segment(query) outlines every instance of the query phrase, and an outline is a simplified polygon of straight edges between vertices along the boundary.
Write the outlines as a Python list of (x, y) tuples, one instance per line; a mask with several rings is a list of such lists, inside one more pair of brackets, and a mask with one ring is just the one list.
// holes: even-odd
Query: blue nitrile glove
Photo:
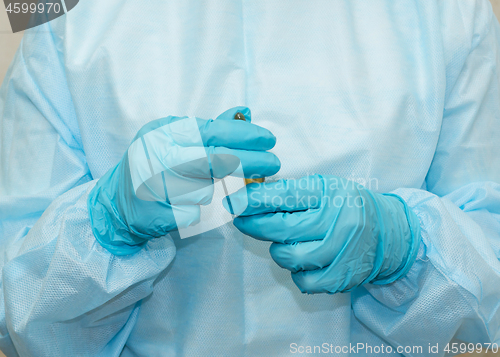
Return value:
[(231, 209), (240, 217), (234, 218), (234, 224), (241, 232), (257, 239), (274, 242), (270, 248), (271, 256), (278, 265), (292, 272), (292, 279), (303, 293), (328, 293), (345, 292), (366, 283), (385, 284), (393, 282), (406, 274), (415, 260), (420, 240), (420, 229), (419, 220), (402, 199), (396, 195), (375, 193), (352, 181), (332, 176), (313, 175), (297, 180), (282, 180), (274, 183), (252, 184), (228, 196), (232, 207), (228, 206), (226, 197), (223, 203), (227, 210)]
[[(275, 155), (266, 151), (275, 146), (276, 138), (268, 130), (250, 123), (250, 110), (245, 107), (237, 107), (224, 112), (215, 120), (207, 120), (191, 117), (167, 117), (150, 122), (140, 129), (120, 162), (99, 179), (88, 198), (88, 206), (93, 233), (101, 245), (116, 255), (125, 255), (137, 251), (144, 243), (153, 238), (163, 236), (175, 229), (187, 227), (198, 222), (200, 217), (200, 205), (210, 204), (214, 190), (212, 178), (222, 178), (230, 174), (248, 177), (262, 177), (272, 175), (279, 171), (280, 163)], [(234, 120), (234, 115), (239, 112), (243, 113), (248, 121)]]

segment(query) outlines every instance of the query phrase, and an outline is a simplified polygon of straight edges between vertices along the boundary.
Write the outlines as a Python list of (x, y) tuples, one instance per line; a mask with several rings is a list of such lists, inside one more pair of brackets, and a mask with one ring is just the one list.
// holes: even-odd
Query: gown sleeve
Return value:
[(118, 356), (136, 320), (142, 299), (152, 293), (154, 279), (170, 264), (175, 254), (175, 247), (170, 237), (163, 237), (150, 242), (137, 254), (120, 257), (111, 254), (97, 243), (91, 231), (87, 206), (87, 197), (95, 182), (89, 170), (65, 73), (63, 45), (64, 38), (52, 30), (51, 25), (54, 21), (26, 31), (22, 42), (0, 90), (0, 268), (2, 273), (0, 281), (0, 349), (8, 356)]
[[(488, 1), (477, 0), (472, 12), (463, 12), (461, 16), (449, 20), (464, 24), (473, 23), (466, 49), (460, 47), (445, 53), (447, 64), (446, 93), (441, 131), (434, 157), (422, 189), (401, 188), (393, 192), (402, 197), (419, 217), (422, 230), (422, 242), (417, 260), (406, 277), (392, 284), (381, 286), (368, 285), (353, 293), (352, 306), (355, 318), (373, 333), (394, 346), (423, 346), (424, 356), (429, 346), (438, 344), (442, 354), (447, 343), (453, 340), (487, 344), (496, 343), (500, 346), (500, 51), (500, 28)], [(456, 3), (458, 8), (469, 2)]]

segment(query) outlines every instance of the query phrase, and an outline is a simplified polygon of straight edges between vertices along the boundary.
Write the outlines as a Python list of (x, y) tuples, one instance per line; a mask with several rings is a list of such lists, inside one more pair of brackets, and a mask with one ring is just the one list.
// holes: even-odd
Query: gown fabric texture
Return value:
[[(500, 342), (500, 27), (487, 0), (257, 1), (216, 0), (201, 3), (195, 0), (138, 2), (84, 0), (65, 16), (27, 31), (0, 90), (0, 349), (9, 356), (283, 356), (292, 354), (291, 346), (349, 346), (359, 342), (374, 346), (422, 346), (426, 356), (429, 343), (443, 347), (452, 339), (474, 342)], [(251, 108), (253, 123), (271, 130), (278, 140), (273, 152), (281, 159), (282, 170), (269, 180), (296, 178), (316, 173), (353, 179), (378, 192), (392, 192), (401, 196), (419, 217), (423, 234), (418, 256), (407, 276), (391, 284), (379, 286), (369, 284), (345, 294), (302, 295), (288, 273), (270, 259), (269, 244), (244, 236), (230, 224), (182, 241), (173, 234), (150, 241), (139, 253), (115, 257), (96, 242), (89, 224), (87, 196), (98, 178), (118, 163), (140, 127), (152, 120), (171, 115), (213, 118), (237, 104)]]

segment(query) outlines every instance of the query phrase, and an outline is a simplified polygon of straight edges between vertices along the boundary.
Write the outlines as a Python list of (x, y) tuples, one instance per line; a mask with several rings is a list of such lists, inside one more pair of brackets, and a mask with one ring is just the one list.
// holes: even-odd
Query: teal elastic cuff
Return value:
[(141, 250), (144, 244), (138, 245), (130, 245), (123, 243), (120, 245), (117, 244), (115, 245), (105, 242), (100, 239), (98, 235), (94, 234), (94, 236), (100, 245), (114, 255), (119, 256), (123, 256), (133, 254)]
[[(98, 199), (98, 192), (100, 188), (96, 185), (90, 192), (87, 200), (87, 204), (92, 232), (98, 243), (112, 254), (119, 256), (129, 255), (138, 252), (145, 244), (148, 240), (141, 237), (143, 241), (135, 245), (131, 245), (123, 242), (124, 237), (131, 236), (132, 234), (127, 228), (127, 227), (117, 216), (112, 214)], [(111, 222), (113, 222), (119, 226), (117, 229)]]
[(399, 196), (395, 194), (388, 193), (384, 196), (391, 196), (397, 198), (403, 205), (405, 210), (405, 214), (407, 219), (412, 239), (412, 243), (408, 257), (405, 264), (388, 277), (378, 280), (371, 281), (371, 284), (380, 285), (389, 284), (403, 277), (408, 273), (411, 268), (417, 257), (420, 244), (421, 240), (421, 233), (420, 222), (416, 214), (410, 209), (405, 201)]

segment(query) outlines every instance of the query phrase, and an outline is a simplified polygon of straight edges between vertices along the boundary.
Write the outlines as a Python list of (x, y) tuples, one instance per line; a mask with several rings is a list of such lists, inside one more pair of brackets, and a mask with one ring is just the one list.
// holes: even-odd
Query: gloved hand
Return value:
[(260, 184), (252, 184), (225, 198), (223, 204), (228, 209), (228, 198), (237, 217), (233, 223), (241, 232), (257, 239), (274, 242), (270, 247), (271, 256), (278, 265), (292, 272), (292, 279), (303, 293), (328, 293), (345, 292), (366, 283), (385, 284), (393, 282), (406, 274), (416, 258), (420, 239), (419, 219), (397, 195), (375, 193), (354, 182), (333, 176), (312, 175), (298, 180), (289, 180)]
[[(280, 162), (275, 155), (266, 151), (275, 146), (276, 138), (268, 130), (252, 124), (249, 109), (245, 107), (237, 107), (224, 112), (215, 120), (172, 116), (152, 121), (141, 128), (119, 163), (99, 179), (88, 198), (88, 206), (93, 233), (101, 245), (116, 255), (130, 254), (140, 249), (143, 244), (153, 238), (163, 236), (173, 230), (187, 227), (200, 221), (200, 205), (210, 204), (214, 190), (213, 185), (213, 178), (222, 178), (230, 174), (248, 177), (262, 177), (275, 174), (280, 169)], [(234, 115), (239, 112), (243, 113), (248, 121), (233, 120)]]

